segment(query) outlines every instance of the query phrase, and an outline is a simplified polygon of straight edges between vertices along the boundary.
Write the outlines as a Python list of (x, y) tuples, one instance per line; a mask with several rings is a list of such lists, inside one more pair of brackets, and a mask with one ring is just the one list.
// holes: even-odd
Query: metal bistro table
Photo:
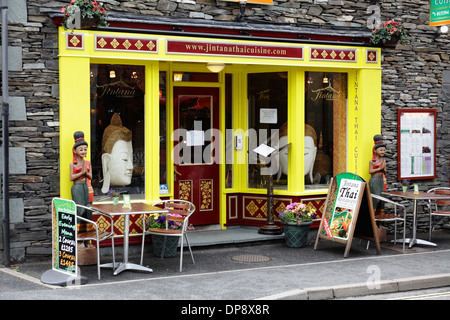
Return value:
[(152, 205), (144, 203), (139, 202), (137, 203), (131, 203), (131, 208), (123, 207), (122, 203), (117, 205), (109, 204), (92, 204), (91, 207), (94, 211), (102, 212), (108, 214), (112, 216), (116, 216), (123, 215), (125, 219), (124, 220), (124, 232), (123, 255), (123, 261), (118, 266), (116, 270), (115, 267), (116, 267), (113, 263), (105, 264), (101, 265), (101, 267), (110, 267), (114, 270), (114, 276), (126, 270), (134, 270), (152, 272), (154, 271), (150, 268), (135, 264), (128, 261), (129, 239), (129, 223), (130, 215), (136, 214), (161, 213), (166, 213), (169, 211)]
[(400, 197), (406, 199), (413, 200), (413, 233), (412, 238), (405, 239), (405, 242), (409, 243), (409, 249), (416, 244), (420, 244), (432, 246), (436, 246), (436, 244), (432, 242), (416, 238), (417, 220), (417, 204), (419, 200), (444, 200), (442, 199), (450, 200), (450, 195), (428, 193), (420, 191), (419, 193), (415, 193), (411, 191), (405, 193), (401, 191), (393, 191), (389, 192), (383, 192), (383, 194), (391, 196), (395, 196)]

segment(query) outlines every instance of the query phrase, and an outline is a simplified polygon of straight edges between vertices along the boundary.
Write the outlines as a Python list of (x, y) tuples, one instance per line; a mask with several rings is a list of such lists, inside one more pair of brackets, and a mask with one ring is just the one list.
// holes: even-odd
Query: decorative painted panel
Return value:
[(372, 50), (368, 49), (367, 51), (366, 49), (366, 62), (369, 63), (378, 63), (378, 51), (376, 50)]
[(126, 37), (112, 37), (96, 36), (95, 39), (95, 50), (118, 51), (136, 52), (157, 53), (158, 51), (158, 44), (157, 40), (153, 39), (136, 38)]
[(66, 42), (66, 49), (71, 49), (84, 50), (84, 38), (83, 34), (68, 33), (67, 32), (65, 36)]
[[(243, 219), (263, 220), (267, 220), (267, 197), (243, 197)], [(293, 201), (289, 199), (274, 198), (274, 213), (275, 217), (278, 217), (278, 214), (282, 212), (287, 208), (285, 207)]]
[(332, 48), (328, 48), (310, 47), (310, 60), (317, 61), (325, 61), (348, 62), (356, 62), (356, 57), (357, 49), (346, 49)]
[(199, 210), (202, 211), (209, 211), (213, 210), (213, 199), (212, 195), (213, 185), (213, 180), (211, 179), (202, 179), (199, 181), (200, 187), (200, 200), (199, 202), (200, 206)]
[(192, 202), (193, 190), (193, 181), (191, 180), (180, 180), (179, 183), (179, 199), (188, 201)]

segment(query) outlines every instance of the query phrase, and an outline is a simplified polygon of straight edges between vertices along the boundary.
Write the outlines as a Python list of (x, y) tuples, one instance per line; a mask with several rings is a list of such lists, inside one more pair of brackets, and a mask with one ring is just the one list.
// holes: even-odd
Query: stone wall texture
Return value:
[[(397, 108), (436, 108), (438, 112), (437, 123), (437, 179), (421, 181), (421, 191), (437, 186), (449, 185), (450, 117), (449, 103), (450, 91), (450, 54), (449, 35), (437, 32), (438, 28), (429, 26), (429, 0), (384, 0), (380, 1), (344, 0), (274, 0), (272, 6), (249, 4), (245, 8), (246, 22), (260, 22), (284, 25), (316, 27), (338, 27), (369, 31), (367, 23), (373, 18), (373, 11), (368, 9), (372, 2), (380, 11), (381, 21), (393, 19), (402, 23), (408, 31), (410, 43), (383, 50), (382, 95), (382, 134), (387, 142), (388, 185), (392, 189), (401, 189), (397, 179)], [(51, 222), (50, 217), (51, 199), (59, 194), (59, 144), (58, 58), (57, 29), (49, 16), (49, 12), (59, 12), (61, 7), (70, 1), (40, 0), (27, 0), (25, 6), (27, 13), (20, 12), (18, 21), (9, 21), (9, 47), (17, 53), (10, 59), (9, 86), (10, 96), (24, 100), (23, 117), (10, 117), (10, 147), (25, 151), (14, 162), (23, 166), (26, 172), (10, 174), (10, 193), (23, 217), (11, 225), (11, 258), (16, 261), (51, 254)], [(239, 11), (239, 3), (215, 0), (103, 0), (104, 6), (111, 15), (117, 17), (124, 13), (142, 16), (147, 19), (152, 16), (192, 19), (193, 23), (197, 21), (234, 21)], [(19, 0), (9, 2), (9, 6), (25, 3)]]

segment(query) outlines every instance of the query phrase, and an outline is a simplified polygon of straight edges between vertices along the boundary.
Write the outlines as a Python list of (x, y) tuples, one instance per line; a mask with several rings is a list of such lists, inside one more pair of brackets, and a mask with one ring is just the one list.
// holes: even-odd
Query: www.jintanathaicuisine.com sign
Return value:
[(263, 58), (292, 59), (303, 60), (303, 46), (278, 46), (244, 43), (218, 42), (187, 41), (175, 40), (167, 40), (166, 49), (166, 54), (206, 55), (211, 56), (218, 55), (223, 56)]

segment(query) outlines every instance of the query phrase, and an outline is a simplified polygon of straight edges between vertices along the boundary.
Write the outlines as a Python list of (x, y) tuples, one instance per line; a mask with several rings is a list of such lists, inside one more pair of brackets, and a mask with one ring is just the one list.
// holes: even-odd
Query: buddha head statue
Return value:
[(111, 124), (104, 130), (102, 141), (102, 163), (103, 181), (102, 192), (105, 193), (109, 190), (110, 186), (125, 186), (131, 183), (133, 167), (132, 131), (122, 125), (122, 121), (119, 114), (114, 113), (111, 119)]

